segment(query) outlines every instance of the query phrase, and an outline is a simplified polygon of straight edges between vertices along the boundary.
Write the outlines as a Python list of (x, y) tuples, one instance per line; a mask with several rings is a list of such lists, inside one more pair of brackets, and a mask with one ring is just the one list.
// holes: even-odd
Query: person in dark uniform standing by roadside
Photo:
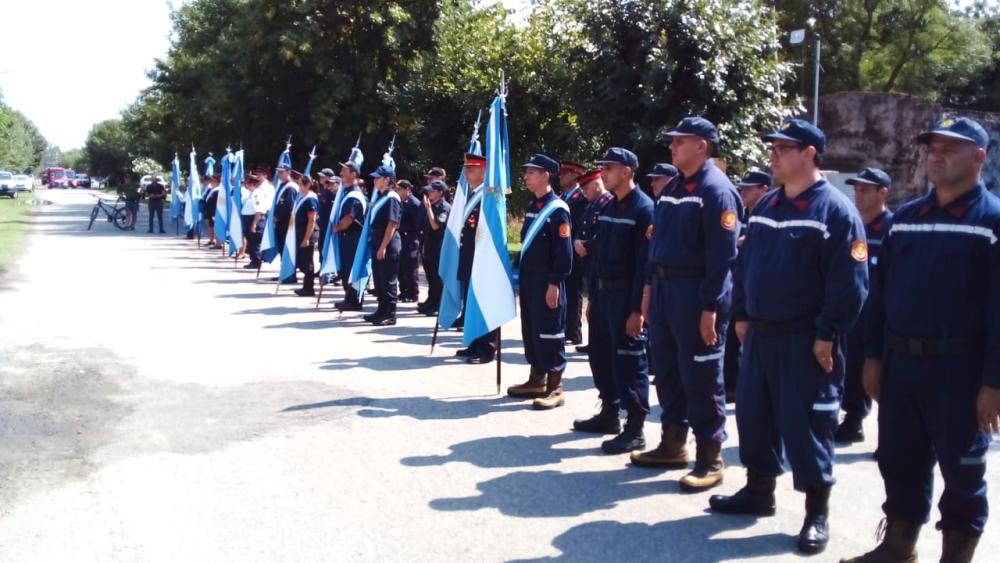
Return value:
[[(871, 398), (865, 393), (862, 382), (862, 376), (867, 313), (870, 308), (866, 302), (858, 321), (846, 339), (846, 368), (842, 408), (846, 414), (835, 433), (835, 441), (841, 445), (864, 441), (862, 422), (869, 414), (871, 407)], [(890, 227), (893, 214), (886, 208), (891, 186), (891, 177), (885, 172), (877, 168), (868, 167), (861, 171), (856, 178), (848, 179), (846, 183), (854, 186), (855, 204), (864, 223), (868, 248), (868, 266), (870, 279), (878, 265), (882, 242)]]
[[(772, 182), (771, 175), (760, 171), (751, 171), (744, 176), (737, 185), (742, 203), (740, 218), (740, 237), (737, 244), (741, 245), (748, 227), (748, 220), (760, 198), (769, 190)], [(735, 401), (736, 395), (736, 388), (740, 367), (740, 356), (742, 347), (735, 332), (735, 322), (731, 322), (727, 334), (725, 356), (723, 366), (725, 384), (726, 402), (731, 403)]]
[(299, 296), (314, 296), (314, 258), (317, 226), (320, 207), (319, 197), (312, 189), (312, 180), (294, 171), (299, 188), (299, 197), (293, 206), (293, 211), (296, 246), (296, 267), (304, 275), (303, 287), (294, 291)]
[[(588, 202), (580, 228), (573, 232), (574, 242), (574, 261), (579, 261), (583, 272), (583, 278), (588, 292), (588, 296), (592, 298), (595, 285), (592, 275), (591, 263), (594, 250), (593, 244), (598, 226), (598, 217), (614, 199), (613, 195), (605, 189), (600, 170), (590, 170), (580, 177), (579, 182), (584, 195)], [(575, 347), (578, 353), (589, 353), (589, 344)], [(589, 305), (585, 313), (590, 324)]]
[(770, 146), (771, 169), (781, 188), (764, 195), (750, 219), (748, 232), (741, 247), (735, 273), (734, 304), (736, 332), (744, 346), (737, 392), (740, 461), (747, 467), (747, 485), (732, 496), (711, 496), (710, 505), (714, 512), (771, 516), (775, 511), (775, 488), (785, 452), (792, 470), (794, 489), (806, 492), (805, 517), (798, 538), (798, 550), (809, 555), (824, 551), (829, 539), (829, 499), (833, 483), (833, 435), (838, 418), (844, 375), (843, 340), (857, 320), (868, 290), (867, 251), (862, 220), (848, 198), (822, 177), (819, 168), (826, 141), (824, 133), (806, 120), (792, 119), (780, 130), (762, 137)]
[[(586, 169), (583, 165), (569, 161), (561, 161), (558, 181), (560, 189), (559, 197), (569, 206), (573, 230), (580, 230), (588, 202), (581, 189), (579, 179)], [(565, 331), (567, 344), (578, 345), (583, 342), (582, 324), (583, 282), (584, 274), (581, 266), (574, 256), (572, 269), (566, 281), (567, 318)]]
[[(935, 187), (929, 193), (897, 209), (884, 242), (873, 285), (866, 342), (865, 389), (879, 404), (878, 466), (885, 485), (885, 534), (877, 549), (846, 563), (917, 561), (915, 546), (921, 527), (930, 518), (935, 462), (944, 478), (937, 529), (943, 531), (942, 563), (970, 563), (988, 519), (986, 464), (992, 436), (1000, 432), (1000, 200), (986, 190), (982, 177), (990, 136), (976, 120), (958, 117), (945, 119), (916, 139), (927, 146), (926, 166), (928, 179)], [(996, 558), (987, 554), (982, 562)]]
[(334, 305), (341, 312), (362, 310), (362, 296), (349, 282), (350, 272), (360, 240), (360, 236), (364, 225), (367, 200), (358, 183), (359, 167), (353, 162), (341, 163), (340, 175), (343, 181), (342, 190), (344, 190), (339, 217), (331, 230), (336, 234), (339, 247), (340, 267), (339, 274), (345, 294), (344, 300)]
[(445, 194), (448, 188), (444, 181), (434, 180), (426, 187), (423, 200), (421, 223), (421, 249), (423, 266), (428, 285), (428, 295), (426, 300), (418, 305), (418, 311), (429, 316), (437, 315), (443, 291), (443, 282), (439, 274), (440, 255), (449, 214), (452, 206), (446, 201)]
[(739, 234), (739, 208), (737, 190), (712, 160), (720, 141), (716, 126), (704, 117), (686, 117), (669, 134), (672, 159), (679, 172), (663, 190), (656, 204), (649, 251), (647, 284), (650, 349), (657, 393), (662, 409), (662, 441), (653, 451), (632, 454), (632, 463), (684, 469), (688, 465), (687, 441), (689, 429), (693, 431), (696, 443), (695, 467), (679, 481), (682, 491), (695, 492), (718, 486), (723, 480), (722, 443), (726, 440), (723, 365), (725, 342), (731, 311), (732, 287), (732, 267), (737, 255), (737, 238)]
[(649, 412), (645, 322), (642, 309), (649, 230), (652, 223), (653, 201), (635, 184), (635, 175), (639, 165), (637, 156), (626, 148), (612, 147), (598, 161), (605, 184), (615, 199), (599, 217), (596, 238), (592, 242), (591, 279), (595, 282), (590, 294), (589, 351), (590, 366), (601, 400), (601, 411), (592, 418), (573, 422), (576, 431), (610, 434), (620, 430), (620, 410), (626, 410), (627, 420), (624, 429), (613, 438), (602, 443), (602, 450), (610, 454), (620, 454), (645, 448), (643, 424)]
[(419, 301), (420, 226), (424, 217), (424, 213), (421, 201), (414, 196), (412, 183), (406, 179), (396, 182), (396, 190), (402, 204), (400, 222), (398, 228), (402, 246), (400, 255), (399, 284), (399, 301), (407, 304)]
[(202, 204), (202, 217), (205, 223), (208, 235), (208, 240), (204, 245), (217, 249), (221, 248), (221, 243), (216, 239), (215, 224), (215, 214), (217, 209), (220, 190), (219, 185), (219, 179), (211, 176), (208, 180), (208, 188), (203, 195)]
[(158, 176), (152, 175), (151, 182), (146, 189), (146, 195), (148, 199), (149, 224), (148, 233), (153, 233), (153, 220), (155, 215), (158, 222), (160, 235), (166, 232), (163, 227), (163, 207), (166, 196), (166, 188), (160, 181)]
[[(278, 185), (276, 189), (276, 199), (273, 206), (273, 211), (275, 219), (275, 226), (276, 240), (279, 248), (283, 246), (291, 218), (293, 210), (299, 191), (299, 185), (291, 179), (291, 168), (283, 165), (278, 167)], [(280, 280), (282, 284), (297, 284), (296, 274), (293, 274), (284, 280)], [(279, 281), (275, 279), (271, 281)]]
[(398, 279), (401, 245), (401, 239), (398, 229), (402, 213), (399, 194), (394, 190), (395, 178), (395, 170), (393, 166), (381, 165), (371, 175), (373, 179), (373, 189), (378, 192), (377, 198), (368, 214), (370, 223), (367, 242), (362, 240), (362, 244), (368, 244), (372, 259), (372, 274), (378, 306), (375, 312), (362, 318), (376, 326), (396, 325), (396, 312), (398, 297)]
[(318, 232), (318, 247), (320, 254), (320, 261), (322, 264), (324, 257), (326, 236), (329, 231), (330, 216), (332, 211), (337, 192), (340, 186), (340, 180), (331, 168), (324, 168), (319, 173), (319, 189), (317, 194), (319, 205), (317, 222)]
[(518, 286), (521, 326), (526, 358), (530, 367), (529, 379), (525, 384), (508, 387), (509, 397), (534, 398), (533, 407), (539, 410), (553, 409), (564, 405), (562, 375), (566, 367), (565, 344), (567, 312), (566, 279), (572, 268), (571, 218), (568, 204), (553, 192), (553, 186), (560, 171), (559, 163), (546, 155), (536, 154), (523, 167), (523, 180), (534, 198), (527, 206), (521, 231), (522, 247), (519, 262), (519, 282)]
[[(457, 327), (464, 326), (464, 316), (466, 303), (464, 297), (468, 295), (468, 288), (470, 283), (475, 247), (476, 229), (478, 225), (485, 185), (486, 158), (476, 154), (466, 153), (464, 165), (469, 189), (464, 212), (466, 216), (460, 238), (458, 278), (462, 286), (463, 304), (463, 314), (456, 322)], [(457, 357), (466, 357), (469, 364), (480, 364), (492, 362), (495, 358), (497, 330), (494, 330), (472, 341), (469, 347), (456, 352)]]

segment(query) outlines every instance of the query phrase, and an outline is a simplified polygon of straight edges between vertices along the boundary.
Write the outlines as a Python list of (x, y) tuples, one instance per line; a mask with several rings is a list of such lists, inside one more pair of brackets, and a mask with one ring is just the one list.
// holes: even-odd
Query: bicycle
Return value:
[(104, 212), (108, 222), (112, 222), (119, 230), (128, 230), (134, 226), (134, 220), (132, 216), (128, 211), (127, 206), (118, 206), (125, 203), (125, 197), (120, 194), (114, 204), (109, 206), (108, 201), (95, 195), (97, 202), (91, 212), (87, 229), (89, 232), (100, 212)]

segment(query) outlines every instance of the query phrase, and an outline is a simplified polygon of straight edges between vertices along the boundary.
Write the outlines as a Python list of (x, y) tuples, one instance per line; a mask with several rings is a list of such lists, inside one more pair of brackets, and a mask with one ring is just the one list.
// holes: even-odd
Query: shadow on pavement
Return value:
[(446, 455), (416, 456), (402, 459), (401, 463), (406, 466), (416, 467), (441, 465), (452, 462), (462, 462), (483, 468), (510, 468), (549, 465), (566, 459), (599, 455), (605, 455), (598, 449), (581, 449), (559, 448), (555, 446), (569, 442), (592, 438), (596, 435), (569, 432), (561, 435), (535, 436), (507, 436), (491, 437), (455, 444), (450, 447), (451, 452)]
[[(451, 420), (472, 419), (496, 412), (517, 411), (530, 409), (530, 404), (505, 397), (491, 396), (459, 400), (444, 400), (427, 397), (412, 397), (377, 399), (365, 397), (358, 397), (314, 403), (296, 405), (285, 408), (282, 412), (289, 412), (340, 407), (362, 407), (357, 413), (360, 417), (373, 418), (385, 418), (397, 416), (403, 416), (419, 420)], [(486, 381), (483, 385), (488, 386), (492, 382)]]

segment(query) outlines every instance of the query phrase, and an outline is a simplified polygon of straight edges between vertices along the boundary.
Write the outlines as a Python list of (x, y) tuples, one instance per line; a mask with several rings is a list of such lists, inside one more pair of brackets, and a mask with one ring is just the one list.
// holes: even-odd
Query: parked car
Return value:
[(69, 186), (70, 178), (67, 173), (67, 169), (56, 167), (45, 168), (43, 175), (43, 185), (46, 185), (50, 188), (68, 188)]
[(14, 175), (15, 187), (16, 191), (27, 192), (33, 192), (33, 180), (31, 176), (20, 174), (18, 175)]
[(17, 195), (16, 183), (14, 179), (14, 175), (10, 172), (6, 171), (0, 171), (0, 196), (5, 196), (14, 199)]
[(82, 173), (76, 173), (73, 182), (73, 187), (78, 188), (90, 188), (92, 184), (90, 177), (86, 174)]

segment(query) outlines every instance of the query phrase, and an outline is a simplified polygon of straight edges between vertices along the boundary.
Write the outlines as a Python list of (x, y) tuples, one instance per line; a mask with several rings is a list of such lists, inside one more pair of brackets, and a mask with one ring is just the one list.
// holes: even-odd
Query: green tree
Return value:
[(132, 162), (135, 157), (129, 150), (133, 145), (132, 140), (121, 119), (113, 119), (100, 122), (94, 125), (89, 133), (85, 142), (84, 149), (90, 172), (97, 176), (107, 176), (111, 182), (116, 185), (122, 182), (131, 171), (133, 167)]

